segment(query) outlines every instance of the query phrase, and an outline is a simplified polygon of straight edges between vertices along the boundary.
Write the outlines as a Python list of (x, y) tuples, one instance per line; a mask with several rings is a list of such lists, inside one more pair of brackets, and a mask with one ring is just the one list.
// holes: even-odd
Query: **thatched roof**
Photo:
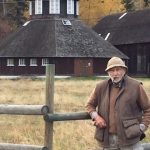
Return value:
[(81, 21), (74, 18), (70, 18), (71, 25), (64, 25), (62, 22), (62, 18), (56, 17), (52, 18), (54, 19), (35, 19), (30, 21), (27, 25), (20, 28), (14, 33), (10, 35), (2, 41), (0, 43), (0, 57), (96, 57), (109, 58), (113, 56), (118, 56), (122, 58), (128, 58), (127, 56), (122, 53), (108, 42), (106, 41), (102, 38), (95, 32), (91, 29), (82, 23)]
[(110, 33), (108, 38), (107, 41), (114, 45), (128, 44), (137, 43), (143, 43), (150, 42), (150, 9), (146, 9), (137, 11), (132, 12), (128, 12), (126, 15), (125, 13), (110, 15), (105, 17), (101, 20), (98, 23), (93, 29), (98, 33), (104, 38), (106, 37), (108, 33)]

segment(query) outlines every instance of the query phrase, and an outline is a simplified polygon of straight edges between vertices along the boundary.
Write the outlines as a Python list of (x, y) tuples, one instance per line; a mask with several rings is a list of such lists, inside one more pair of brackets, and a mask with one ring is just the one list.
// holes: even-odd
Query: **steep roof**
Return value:
[(15, 32), (4, 39), (0, 43), (0, 57), (96, 57), (109, 58), (113, 56), (119, 56), (119, 57), (127, 59), (128, 57), (122, 53), (108, 42), (106, 41), (102, 38), (95, 32), (91, 29), (82, 23), (81, 21), (74, 18), (69, 18), (71, 25), (64, 25), (62, 22), (62, 18), (56, 17), (52, 18), (54, 19), (36, 19), (32, 20), (25, 25), (20, 28)]
[(98, 33), (104, 38), (106, 37), (108, 33), (110, 33), (108, 38), (107, 39), (111, 44), (115, 45), (126, 44), (139, 43), (143, 43), (150, 42), (150, 9), (145, 9), (143, 10), (142, 10), (131, 12), (117, 14), (111, 15), (105, 17), (101, 20), (98, 23), (93, 29)]

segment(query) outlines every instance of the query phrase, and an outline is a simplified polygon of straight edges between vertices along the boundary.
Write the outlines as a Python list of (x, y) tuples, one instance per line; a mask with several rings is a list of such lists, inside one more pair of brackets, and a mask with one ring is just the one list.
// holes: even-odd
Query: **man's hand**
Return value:
[(100, 128), (105, 128), (106, 127), (106, 123), (104, 119), (98, 115), (98, 117), (97, 115), (95, 119), (94, 120), (94, 125)]

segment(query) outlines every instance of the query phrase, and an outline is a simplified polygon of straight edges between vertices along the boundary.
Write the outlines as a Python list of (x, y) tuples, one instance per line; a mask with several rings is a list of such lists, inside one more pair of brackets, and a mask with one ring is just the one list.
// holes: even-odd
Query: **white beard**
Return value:
[(122, 78), (116, 77), (110, 79), (112, 79), (112, 82), (117, 83), (120, 81), (121, 81)]

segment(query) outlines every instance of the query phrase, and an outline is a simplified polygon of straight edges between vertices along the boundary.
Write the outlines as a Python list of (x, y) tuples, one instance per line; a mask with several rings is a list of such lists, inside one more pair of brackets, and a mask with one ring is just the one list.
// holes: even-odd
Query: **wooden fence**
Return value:
[[(53, 150), (53, 122), (56, 121), (62, 121), (77, 120), (81, 120), (90, 119), (90, 117), (88, 113), (86, 112), (82, 112), (66, 113), (62, 114), (58, 113), (54, 113), (54, 84), (55, 66), (53, 65), (47, 65), (46, 70), (46, 104), (44, 105), (0, 105), (0, 114), (20, 115), (43, 115), (43, 117), (45, 121), (45, 129), (44, 146), (27, 145), (23, 144), (16, 144), (4, 143), (0, 143), (0, 150)], [(149, 143), (145, 143), (143, 144), (144, 150), (150, 150), (150, 145)]]
[[(53, 108), (54, 86), (54, 74), (55, 70), (54, 65), (48, 65), (46, 69), (46, 104), (44, 105), (8, 105), (4, 104), (0, 105), (0, 114), (18, 115), (42, 115), (44, 116), (49, 113), (53, 113)], [(45, 122), (45, 137), (43, 146), (39, 146), (22, 144), (1, 143), (0, 144), (0, 150), (52, 150), (53, 134), (52, 127), (53, 129), (53, 123), (51, 122)]]
[[(51, 75), (46, 79), (50, 80), (46, 82), (51, 83), (46, 85), (50, 86), (48, 87), (47, 88), (48, 91), (46, 93), (48, 94), (46, 100), (47, 98), (47, 102), (48, 106), (51, 105), (51, 108), (49, 108), (50, 112), (45, 115), (44, 114), (44, 119), (47, 123), (51, 123), (49, 125), (49, 131), (48, 135), (49, 134), (47, 139), (51, 140), (50, 143), (46, 142), (48, 143), (47, 147), (48, 145), (48, 150), (53, 150), (53, 122), (56, 121), (63, 121), (76, 120), (80, 120), (91, 119), (88, 113), (86, 112), (76, 112), (68, 113), (70, 112), (66, 113), (62, 114), (63, 113), (53, 113), (54, 107), (54, 78), (55, 70), (54, 66), (50, 66), (52, 67), (47, 68), (47, 72), (50, 72), (46, 74), (48, 75), (46, 76)], [(150, 150), (150, 144), (148, 143), (143, 143), (142, 145), (144, 149), (145, 150)], [(48, 92), (49, 90), (49, 94)], [(51, 94), (51, 98), (50, 96)], [(46, 144), (45, 145), (46, 147)]]

